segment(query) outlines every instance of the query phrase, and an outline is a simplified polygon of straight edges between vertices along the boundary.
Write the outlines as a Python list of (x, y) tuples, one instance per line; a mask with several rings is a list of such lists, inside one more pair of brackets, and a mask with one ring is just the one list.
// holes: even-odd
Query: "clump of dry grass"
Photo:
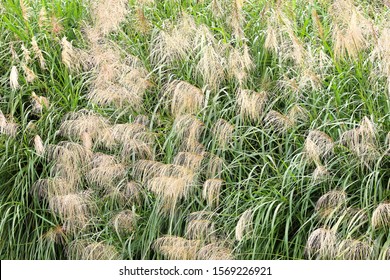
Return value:
[(117, 186), (110, 187), (105, 190), (105, 198), (109, 198), (113, 201), (124, 207), (127, 206), (131, 206), (135, 204), (141, 204), (142, 200), (143, 193), (140, 184), (134, 181), (126, 182), (127, 181), (123, 181), (116, 185)]
[(197, 254), (197, 259), (200, 260), (233, 260), (234, 256), (231, 249), (225, 246), (223, 243), (219, 242), (213, 242), (200, 248)]
[(197, 240), (209, 240), (214, 238), (215, 232), (215, 226), (213, 222), (210, 220), (209, 214), (208, 216), (206, 212), (200, 211), (202, 212), (198, 212), (190, 213), (187, 219), (187, 223), (185, 235), (188, 239)]
[(175, 157), (173, 161), (173, 164), (182, 166), (191, 170), (194, 172), (198, 172), (200, 170), (202, 162), (204, 158), (205, 157), (201, 154), (192, 153), (188, 152), (179, 152)]
[(30, 69), (27, 65), (23, 63), (22, 66), (22, 67), (24, 74), (25, 79), (27, 83), (31, 83), (35, 81), (37, 78), (37, 76), (32, 69)]
[(261, 120), (262, 115), (263, 115), (266, 103), (268, 99), (268, 94), (265, 92), (260, 92), (258, 93), (251, 90), (239, 89), (236, 95), (236, 101), (238, 108), (239, 113), (244, 119), (249, 118), (250, 120), (257, 121)]
[(137, 214), (130, 210), (124, 210), (113, 216), (110, 222), (112, 226), (115, 230), (117, 232), (120, 234), (129, 234), (133, 233), (136, 229), (136, 226), (138, 218), (139, 218)]
[(371, 224), (374, 229), (379, 228), (389, 228), (390, 224), (390, 203), (380, 203), (374, 211), (372, 215)]
[(47, 232), (42, 235), (42, 239), (51, 243), (55, 243), (63, 245), (67, 243), (67, 236), (63, 227), (64, 226), (58, 225), (57, 225), (48, 230)]
[(289, 117), (282, 114), (274, 110), (270, 110), (265, 116), (263, 121), (266, 128), (272, 129), (277, 133), (284, 133), (289, 129), (291, 129), (294, 125), (294, 123)]
[(224, 159), (214, 154), (210, 153), (209, 153), (206, 158), (206, 174), (207, 178), (221, 178), (224, 165)]
[(357, 240), (351, 239), (347, 239), (342, 241), (341, 241), (338, 247), (337, 257), (341, 258), (345, 260), (367, 260), (371, 259), (373, 253), (373, 249), (371, 245), (368, 243), (364, 241)]
[(97, 187), (104, 190), (114, 187), (126, 178), (127, 171), (125, 165), (120, 163), (112, 163), (108, 161), (103, 160), (100, 164), (92, 169), (86, 174), (86, 178), (89, 184)]
[(311, 233), (308, 238), (306, 246), (305, 251), (306, 256), (310, 259), (333, 259), (336, 253), (337, 238), (335, 233), (333, 230), (324, 228), (318, 228)]
[(231, 142), (234, 131), (234, 126), (232, 125), (227, 121), (223, 119), (218, 119), (213, 126), (212, 130), (212, 134), (215, 142), (219, 147), (223, 149), (227, 147)]
[(228, 68), (227, 68), (229, 76), (235, 78), (239, 83), (241, 87), (245, 82), (247, 79), (250, 72), (254, 67), (254, 64), (250, 55), (248, 46), (245, 44), (240, 50), (235, 48), (231, 50), (228, 61)]
[(315, 208), (317, 212), (322, 218), (326, 218), (335, 213), (335, 212), (339, 212), (343, 210), (345, 208), (347, 196), (345, 192), (344, 191), (336, 190), (332, 190), (321, 196), (316, 203), (316, 207)]
[(241, 241), (242, 241), (245, 235), (246, 234), (250, 233), (252, 229), (252, 224), (253, 216), (254, 214), (252, 209), (250, 208), (249, 208), (242, 213), (237, 223), (235, 230), (235, 236), (236, 240)]
[(214, 207), (218, 207), (220, 199), (220, 194), (224, 181), (221, 179), (207, 179), (204, 183), (202, 193), (202, 198), (206, 200), (207, 204), (210, 208)]
[(82, 239), (77, 239), (70, 243), (67, 249), (67, 254), (69, 259), (80, 260), (115, 260), (120, 259), (120, 255), (114, 246), (105, 244), (104, 242), (98, 242), (90, 240)]
[(0, 109), (0, 133), (3, 134), (13, 137), (15, 137), (17, 133), (19, 126), (19, 125), (9, 120), (8, 121)]
[(91, 218), (92, 208), (92, 200), (90, 194), (87, 192), (82, 192), (80, 193), (72, 193), (61, 195), (55, 195), (49, 198), (49, 209), (54, 213), (60, 217), (64, 223), (64, 227), (66, 232), (78, 232), (86, 227), (88, 222)]
[(128, 8), (128, 4), (126, 0), (99, 0), (92, 3), (91, 9), (92, 13), (92, 16), (96, 30), (100, 32), (104, 36), (110, 33), (119, 29), (120, 25), (125, 19), (129, 11)]
[(153, 245), (154, 250), (161, 254), (168, 259), (173, 260), (196, 260), (196, 254), (199, 249), (201, 245), (201, 241), (197, 240), (189, 240), (181, 237), (171, 236), (164, 236), (156, 239)]
[(48, 109), (50, 104), (47, 98), (43, 96), (39, 96), (34, 92), (32, 92), (31, 97), (32, 108), (32, 112), (38, 115), (41, 115), (44, 109)]
[(223, 56), (221, 56), (219, 50), (214, 46), (210, 44), (207, 44), (200, 50), (201, 56), (196, 66), (196, 72), (202, 79), (204, 84), (209, 86), (211, 90), (216, 91), (219, 87), (221, 83), (225, 80), (225, 74), (226, 62)]
[(78, 189), (78, 186), (72, 182), (70, 182), (63, 178), (59, 177), (52, 177), (54, 178), (40, 179), (33, 184), (31, 188), (31, 192), (41, 198), (51, 199), (56, 196), (62, 196), (70, 194), (76, 193)]
[(376, 159), (381, 155), (377, 146), (377, 140), (376, 136), (377, 134), (376, 130), (375, 125), (368, 117), (364, 117), (358, 127), (354, 129), (349, 130), (343, 133), (340, 138), (340, 142), (351, 150), (365, 165), (369, 165), (376, 162)]
[(306, 138), (303, 151), (305, 156), (309, 161), (313, 161), (317, 166), (321, 165), (321, 159), (329, 157), (333, 152), (334, 142), (330, 136), (323, 132), (318, 130), (311, 130)]
[(171, 111), (172, 115), (176, 117), (181, 115), (190, 114), (195, 114), (200, 111), (204, 104), (204, 96), (202, 90), (194, 86), (189, 83), (184, 81), (175, 80), (166, 85), (166, 95), (170, 100)]

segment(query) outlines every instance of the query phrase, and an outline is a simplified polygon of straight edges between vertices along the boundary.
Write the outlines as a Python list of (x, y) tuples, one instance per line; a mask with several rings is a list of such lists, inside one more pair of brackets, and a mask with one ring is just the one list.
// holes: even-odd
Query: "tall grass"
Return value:
[[(94, 1), (24, 1), (9, 0), (1, 2), (0, 41), (0, 256), (4, 259), (282, 259), (390, 259), (389, 165), (390, 91), (390, 55), (386, 47), (390, 34), (387, 24), (390, 8), (378, 1), (308, 1), (294, 0), (281, 2), (221, 0), (189, 1), (104, 0)], [(37, 77), (29, 81), (23, 66), (27, 66)], [(36, 142), (37, 135), (42, 139), (43, 153)], [(16, 66), (18, 87), (11, 72)], [(114, 19), (107, 21), (107, 10)]]

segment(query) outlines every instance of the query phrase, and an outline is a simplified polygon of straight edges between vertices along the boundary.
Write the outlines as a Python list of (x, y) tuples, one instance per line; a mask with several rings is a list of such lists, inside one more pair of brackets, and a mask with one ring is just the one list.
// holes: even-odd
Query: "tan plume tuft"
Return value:
[(190, 214), (187, 223), (186, 231), (185, 235), (188, 239), (203, 240), (209, 240), (213, 238), (214, 238), (215, 231), (215, 227), (214, 223), (210, 220), (206, 218), (201, 217), (197, 217)]
[(196, 254), (199, 249), (201, 245), (201, 241), (197, 240), (189, 240), (181, 237), (171, 236), (164, 236), (164, 237), (157, 238), (153, 244), (154, 251), (155, 250), (166, 258), (172, 260), (196, 260)]
[(336, 247), (337, 239), (335, 232), (332, 230), (324, 228), (318, 228), (312, 232), (309, 236), (306, 244), (305, 253), (309, 259), (333, 259), (335, 255), (336, 251)]
[(42, 51), (39, 47), (35, 36), (33, 36), (32, 39), (31, 43), (32, 47), (34, 53), (36, 58), (38, 58), (40, 67), (42, 70), (46, 69), (46, 62), (43, 55)]
[(375, 228), (389, 228), (390, 226), (390, 203), (380, 203), (374, 211), (372, 215), (372, 227)]
[(45, 154), (45, 149), (42, 139), (39, 135), (35, 135), (34, 140), (34, 147), (37, 154), (37, 155), (42, 156)]
[(129, 11), (128, 8), (128, 1), (124, 0), (101, 0), (92, 2), (92, 17), (94, 21), (95, 27), (102, 35), (106, 35), (111, 32), (118, 30), (120, 25), (125, 19)]
[(0, 109), (0, 134), (4, 134), (8, 135), (12, 137), (15, 137), (19, 127), (19, 125), (11, 121), (7, 121), (6, 117), (4, 115)]
[(339, 212), (345, 208), (347, 197), (345, 192), (343, 191), (336, 190), (332, 190), (321, 196), (316, 203), (316, 207), (315, 208), (318, 213), (321, 217), (326, 218), (328, 217), (337, 211), (338, 212)]
[(267, 100), (268, 100), (268, 96), (266, 92), (259, 92), (259, 93), (249, 90), (240, 89), (237, 93), (237, 104), (239, 112), (242, 118), (248, 118), (254, 121), (259, 121), (263, 114)]
[(276, 131), (274, 132), (282, 133), (286, 132), (286, 131), (294, 126), (293, 122), (289, 117), (282, 114), (276, 111), (272, 110), (267, 113), (267, 114), (264, 119), (264, 123), (265, 127), (274, 129)]
[(191, 170), (194, 172), (198, 172), (201, 167), (202, 162), (204, 157), (200, 154), (191, 153), (187, 152), (179, 152), (175, 157), (173, 161), (173, 164), (182, 166)]
[(39, 96), (34, 93), (36, 92), (32, 92), (31, 97), (32, 108), (32, 112), (33, 112), (38, 115), (42, 114), (43, 110), (49, 108), (49, 102), (47, 98), (43, 96)]
[(373, 252), (373, 248), (367, 242), (351, 239), (348, 239), (341, 241), (338, 247), (338, 249), (337, 256), (345, 260), (367, 260), (371, 259)]
[(252, 210), (253, 209), (248, 209), (242, 213), (239, 220), (238, 221), (235, 230), (235, 234), (236, 240), (241, 241), (242, 241), (245, 235), (251, 232), (253, 216), (254, 214)]
[(70, 243), (67, 251), (69, 259), (78, 260), (116, 260), (120, 259), (120, 255), (114, 246), (105, 244), (104, 242), (99, 242), (88, 240), (76, 239)]
[(33, 194), (39, 196), (37, 197), (51, 199), (57, 196), (62, 196), (75, 193), (78, 189), (76, 184), (69, 182), (65, 179), (60, 177), (53, 177), (55, 178), (40, 179), (34, 183), (31, 190)]
[(32, 83), (37, 77), (37, 76), (33, 71), (33, 70), (29, 68), (29, 67), (24, 64), (22, 64), (22, 67), (27, 84), (28, 83)]
[(249, 53), (249, 49), (247, 45), (244, 45), (243, 50), (241, 50), (233, 49), (230, 53), (228, 63), (228, 72), (230, 76), (235, 78), (239, 83), (241, 85), (246, 81), (249, 73), (253, 68), (254, 64), (251, 57)]
[(329, 178), (330, 174), (328, 170), (325, 166), (321, 165), (318, 165), (314, 171), (312, 175), (312, 178), (314, 182), (320, 182)]
[(124, 210), (113, 216), (110, 222), (113, 227), (115, 231), (121, 234), (129, 234), (133, 233), (136, 229), (137, 219), (138, 221), (138, 215), (133, 212), (133, 211), (128, 210)]
[(10, 86), (12, 91), (19, 89), (20, 87), (18, 80), (18, 70), (16, 66), (12, 66), (10, 74)]
[(218, 207), (220, 198), (220, 194), (222, 186), (224, 182), (223, 180), (219, 179), (209, 179), (204, 182), (202, 194), (203, 199), (207, 200), (207, 205), (210, 207), (214, 207), (214, 206)]
[(218, 242), (214, 242), (204, 246), (200, 249), (199, 250), (197, 254), (197, 259), (200, 260), (233, 260), (234, 258), (233, 254), (231, 249), (226, 247), (222, 243)]
[(219, 53), (214, 46), (208, 44), (201, 49), (201, 57), (199, 61), (196, 66), (196, 72), (203, 80), (203, 82), (209, 86), (211, 90), (217, 90), (222, 82), (225, 78), (225, 62), (223, 57)]
[(308, 135), (305, 141), (304, 146), (304, 153), (306, 158), (316, 163), (318, 167), (321, 164), (321, 158), (325, 158), (333, 153), (334, 143), (331, 137), (325, 133), (321, 131), (317, 130), (311, 130)]

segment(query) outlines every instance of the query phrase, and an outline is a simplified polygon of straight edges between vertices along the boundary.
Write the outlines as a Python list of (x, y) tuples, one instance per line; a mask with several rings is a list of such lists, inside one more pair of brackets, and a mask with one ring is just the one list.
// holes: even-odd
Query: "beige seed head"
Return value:
[(337, 254), (338, 258), (340, 258), (346, 260), (368, 260), (372, 258), (373, 250), (372, 246), (368, 243), (364, 241), (357, 240), (351, 239), (347, 239), (342, 241), (341, 241), (339, 245), (338, 246), (338, 250)]
[(76, 239), (70, 243), (67, 252), (68, 258), (74, 260), (116, 260), (120, 259), (120, 253), (116, 250), (114, 246), (106, 244), (103, 242), (99, 242), (88, 240)]
[(188, 219), (185, 235), (188, 239), (197, 240), (208, 240), (213, 239), (215, 232), (215, 226), (213, 222), (208, 219), (195, 219), (192, 218)]
[(337, 211), (343, 210), (345, 208), (346, 202), (347, 197), (345, 192), (343, 191), (336, 190), (332, 190), (321, 196), (318, 200), (315, 208), (318, 213), (322, 218), (326, 218), (328, 217)]
[(260, 92), (258, 93), (250, 90), (238, 89), (236, 103), (238, 107), (238, 111), (242, 118), (248, 118), (254, 121), (259, 121), (263, 115), (266, 103), (268, 99), (268, 94), (265, 92)]
[(294, 125), (293, 121), (286, 116), (276, 111), (272, 110), (267, 113), (267, 114), (264, 119), (264, 123), (265, 127), (274, 129), (276, 133), (283, 133), (294, 126)]
[(239, 221), (237, 223), (235, 230), (235, 234), (236, 240), (241, 241), (242, 241), (245, 235), (251, 232), (252, 222), (254, 213), (253, 213), (252, 209), (246, 209), (248, 210), (244, 211), (240, 217)]
[(15, 91), (16, 90), (20, 88), (20, 86), (18, 80), (18, 70), (16, 66), (12, 66), (10, 74), (10, 84), (11, 90)]
[(224, 149), (225, 148), (230, 144), (233, 136), (234, 130), (234, 126), (229, 123), (229, 122), (223, 119), (218, 119), (214, 125), (212, 129), (212, 133), (214, 140), (220, 148)]
[(201, 49), (201, 57), (199, 61), (196, 66), (196, 72), (203, 80), (204, 84), (208, 85), (211, 90), (217, 90), (222, 82), (225, 78), (225, 63), (224, 59), (218, 52), (214, 46), (208, 44)]
[(39, 135), (35, 135), (34, 140), (34, 147), (37, 154), (37, 155), (42, 156), (45, 154), (45, 148), (42, 140), (40, 136)]
[(27, 83), (32, 83), (37, 77), (37, 76), (33, 71), (33, 70), (28, 67), (24, 64), (22, 64), (22, 67)]
[(153, 249), (164, 256), (166, 258), (170, 260), (196, 260), (196, 254), (199, 249), (201, 245), (201, 241), (197, 240), (189, 240), (181, 237), (171, 236), (164, 236), (164, 237), (157, 238), (153, 244)]
[(306, 244), (305, 253), (309, 259), (333, 259), (335, 255), (336, 246), (337, 238), (334, 231), (329, 229), (323, 228), (318, 228), (312, 232), (309, 236)]
[(373, 229), (380, 228), (389, 228), (390, 224), (390, 203), (382, 203), (377, 206), (377, 207), (373, 212), (371, 221)]
[(202, 194), (202, 198), (206, 200), (207, 204), (210, 208), (214, 207), (218, 207), (220, 198), (220, 194), (222, 186), (224, 182), (222, 179), (209, 179), (204, 182)]
[(233, 260), (234, 258), (233, 254), (231, 249), (226, 247), (222, 243), (218, 242), (214, 242), (204, 246), (200, 248), (197, 254), (197, 259), (200, 260)]
[(128, 210), (124, 210), (113, 216), (110, 222), (113, 227), (115, 231), (121, 234), (125, 234), (125, 235), (133, 233), (136, 229), (136, 224), (139, 216), (132, 211)]

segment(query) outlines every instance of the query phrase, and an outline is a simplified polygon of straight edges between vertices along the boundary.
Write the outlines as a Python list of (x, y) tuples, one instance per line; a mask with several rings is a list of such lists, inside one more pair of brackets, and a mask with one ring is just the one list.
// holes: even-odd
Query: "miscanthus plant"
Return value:
[(0, 3), (0, 255), (4, 259), (384, 259), (390, 259), (390, 51), (390, 9), (385, 1), (321, 0), (303, 1), (221, 0), (187, 1), (119, 0), (75, 1), (7, 0)]

